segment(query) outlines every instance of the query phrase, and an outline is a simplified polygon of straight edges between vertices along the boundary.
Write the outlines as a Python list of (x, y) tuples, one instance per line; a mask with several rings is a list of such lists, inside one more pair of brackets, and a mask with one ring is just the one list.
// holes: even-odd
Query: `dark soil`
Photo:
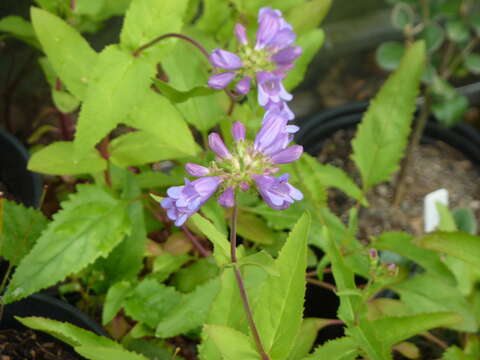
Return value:
[(80, 360), (81, 358), (65, 346), (59, 343), (54, 341), (48, 336), (29, 329), (25, 330), (7, 329), (0, 331), (0, 360)]
[[(386, 231), (404, 231), (416, 235), (423, 234), (423, 202), (424, 196), (431, 192), (441, 188), (447, 189), (449, 193), (449, 208), (470, 208), (475, 211), (478, 220), (480, 217), (480, 201), (478, 197), (480, 190), (480, 185), (478, 181), (480, 170), (460, 152), (445, 143), (439, 141), (432, 144), (422, 145), (415, 151), (410, 173), (407, 179), (407, 185), (404, 198), (399, 207), (395, 208), (391, 204), (394, 191), (394, 181), (383, 183), (371, 190), (367, 196), (370, 206), (361, 210), (359, 214), (359, 235), (363, 240)], [(320, 163), (329, 163), (343, 169), (359, 183), (359, 174), (353, 162), (349, 157), (352, 151), (351, 146), (351, 141), (355, 133), (355, 129), (339, 130), (325, 142), (322, 151), (318, 156)], [(343, 193), (335, 189), (331, 189), (329, 193), (329, 202), (332, 209), (336, 214), (344, 218), (348, 216), (348, 210), (355, 203)]]

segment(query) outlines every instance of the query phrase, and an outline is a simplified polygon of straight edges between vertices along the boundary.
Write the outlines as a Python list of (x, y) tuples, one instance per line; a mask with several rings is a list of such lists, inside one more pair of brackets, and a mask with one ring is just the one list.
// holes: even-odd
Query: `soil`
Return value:
[(8, 329), (0, 330), (0, 360), (80, 360), (82, 358), (75, 354), (64, 345), (54, 341), (48, 336), (44, 334), (35, 332), (30, 329), (24, 330)]
[[(423, 234), (423, 202), (424, 196), (431, 192), (441, 188), (447, 189), (449, 193), (449, 205), (450, 209), (459, 208), (469, 208), (475, 211), (476, 217), (480, 220), (480, 201), (478, 197), (480, 190), (480, 184), (478, 180), (480, 173), (480, 169), (476, 166), (460, 152), (443, 142), (438, 141), (432, 144), (423, 144), (415, 151), (410, 173), (407, 179), (407, 185), (404, 198), (399, 207), (395, 208), (391, 204), (394, 191), (395, 177), (389, 182), (382, 183), (370, 191), (367, 197), (370, 205), (368, 208), (362, 208), (359, 214), (359, 234), (361, 239), (367, 239), (371, 236), (375, 236), (385, 231), (404, 231), (416, 235)], [(355, 129), (339, 130), (325, 142), (322, 151), (318, 156), (320, 163), (328, 163), (343, 169), (359, 183), (360, 175), (353, 162), (349, 157), (352, 151), (351, 146), (351, 141), (355, 133)], [(332, 188), (329, 192), (329, 204), (334, 212), (345, 220), (348, 218), (348, 210), (355, 203), (343, 193)]]

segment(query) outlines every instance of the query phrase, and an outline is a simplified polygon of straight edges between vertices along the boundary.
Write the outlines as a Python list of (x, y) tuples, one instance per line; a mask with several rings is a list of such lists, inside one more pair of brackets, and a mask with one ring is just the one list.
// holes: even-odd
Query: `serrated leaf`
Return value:
[(153, 265), (153, 270), (155, 277), (158, 281), (163, 281), (167, 279), (170, 275), (181, 268), (181, 266), (191, 259), (191, 256), (185, 254), (179, 255), (175, 255), (168, 253), (164, 253), (155, 258)]
[(147, 278), (139, 283), (130, 293), (124, 304), (124, 308), (127, 315), (140, 322), (144, 323), (150, 328), (155, 329), (158, 323), (168, 315), (170, 311), (174, 308), (181, 299), (181, 294), (176, 291), (175, 288), (166, 286), (160, 283), (156, 280)]
[(75, 97), (69, 93), (65, 91), (59, 91), (52, 88), (52, 95), (53, 101), (57, 109), (64, 113), (70, 113), (76, 110), (80, 104), (80, 101)]
[(433, 328), (451, 326), (463, 320), (457, 313), (449, 312), (436, 312), (434, 313), (418, 314), (409, 316), (397, 317), (386, 317), (374, 321), (373, 325), (384, 343), (388, 346), (391, 346), (415, 335), (420, 334)]
[(55, 214), (52, 221), (45, 230), (29, 254), (22, 259), (13, 276), (4, 298), (5, 303), (9, 303), (27, 296), (37, 291), (52, 285), (68, 276), (81, 270), (98, 258), (107, 256), (130, 230), (130, 223), (125, 213), (126, 203), (116, 199), (96, 185), (79, 185), (75, 194), (61, 204), (62, 210)]
[(47, 219), (40, 211), (33, 208), (28, 208), (22, 205), (6, 199), (2, 198), (0, 206), (0, 255), (7, 260), (13, 265), (17, 265), (21, 260), (31, 249), (48, 223)]
[(195, 288), (218, 276), (219, 270), (218, 266), (214, 262), (213, 257), (207, 257), (205, 258), (201, 258), (194, 262), (188, 266), (184, 267), (174, 274), (170, 282), (170, 284), (176, 287), (176, 289), (184, 293), (192, 292)]
[[(181, 114), (165, 97), (157, 93), (152, 90), (148, 90), (142, 97), (140, 103), (135, 105), (126, 121), (127, 124), (148, 133), (158, 142), (158, 149), (153, 149), (149, 152), (162, 151), (159, 147), (165, 147), (171, 153), (175, 151), (179, 154), (185, 154), (182, 156), (195, 156), (198, 150), (198, 145), (196, 144), (192, 134)], [(146, 143), (152, 143), (153, 139)]]
[(471, 332), (477, 331), (478, 325), (474, 315), (473, 310), (465, 298), (455, 286), (444, 282), (441, 278), (425, 273), (406, 280), (400, 283), (392, 285), (391, 288), (400, 295), (401, 299), (409, 308), (412, 314), (418, 314), (432, 312), (454, 312), (458, 314), (463, 318), (462, 322), (449, 326), (454, 329)]
[(357, 357), (358, 353), (357, 346), (355, 342), (352, 338), (347, 337), (343, 337), (338, 339), (328, 341), (323, 345), (317, 348), (313, 354), (307, 357), (303, 360), (353, 360)]
[(373, 246), (377, 249), (391, 251), (409, 259), (419, 264), (427, 271), (440, 277), (451, 284), (454, 284), (455, 280), (451, 272), (440, 259), (439, 255), (431, 251), (429, 251), (417, 246), (413, 242), (413, 237), (405, 233), (397, 232), (385, 232), (375, 239)]
[(332, 0), (314, 0), (312, 1), (306, 1), (301, 3), (290, 10), (285, 17), (287, 22), (291, 25), (296, 34), (302, 34), (317, 28), (326, 16), (331, 6)]
[(204, 330), (216, 345), (222, 356), (222, 360), (236, 360), (240, 359), (245, 360), (260, 360), (261, 358), (251, 343), (248, 337), (242, 333), (227, 326), (215, 325), (205, 325)]
[(90, 86), (85, 95), (85, 99), (80, 112), (74, 141), (76, 158), (81, 159), (89, 149), (93, 148), (97, 143), (121, 122), (125, 122), (132, 108), (138, 105), (149, 92), (150, 80), (154, 73), (154, 67), (142, 59), (136, 58), (114, 46), (109, 46), (101, 52), (91, 77), (94, 85)]
[(93, 346), (82, 346), (78, 347), (75, 347), (75, 351), (87, 359), (92, 360), (103, 360), (107, 359), (124, 360), (148, 360), (148, 358), (142, 355), (120, 348), (112, 348)]
[(480, 54), (470, 54), (465, 57), (464, 63), (468, 70), (474, 74), (480, 74)]
[(300, 328), (302, 320), (305, 285), (305, 273), (307, 257), (307, 242), (310, 225), (310, 215), (306, 212), (298, 221), (292, 230), (275, 263), (280, 276), (270, 278), (263, 287), (260, 298), (254, 310), (254, 318), (265, 349), (273, 358), (281, 359), (287, 357), (293, 345), (296, 335)]
[(289, 355), (287, 360), (298, 360), (303, 358), (309, 353), (312, 348), (317, 337), (318, 331), (329, 324), (330, 319), (310, 318), (305, 318), (299, 331), (293, 347)]
[(96, 53), (82, 36), (72, 27), (56, 16), (51, 14), (44, 10), (32, 7), (31, 12), (32, 23), (43, 50), (46, 54), (53, 68), (67, 88), (73, 95), (81, 100), (85, 100), (88, 85), (92, 83), (92, 68), (94, 67), (98, 57)]
[(392, 173), (397, 170), (409, 137), (411, 124), (421, 77), (425, 64), (425, 47), (423, 42), (417, 42), (407, 50), (398, 70), (392, 74), (372, 101), (359, 126), (355, 137), (352, 143), (353, 151), (352, 158), (360, 171), (364, 190), (367, 190), (379, 182), (388, 180)]
[(238, 262), (240, 267), (251, 266), (256, 266), (262, 269), (271, 276), (280, 276), (279, 272), (276, 266), (274, 259), (264, 250), (241, 258)]
[(405, 47), (402, 43), (394, 41), (388, 41), (390, 42), (385, 42), (380, 45), (376, 52), (376, 61), (379, 66), (385, 70), (390, 71), (396, 70), (399, 67), (401, 60), (405, 53)]
[[(159, 36), (168, 33), (179, 33), (183, 26), (183, 17), (185, 13), (188, 2), (187, 0), (164, 0), (160, 1), (154, 0), (133, 0), (126, 13), (123, 27), (120, 36), (121, 45), (130, 51), (134, 51), (139, 47), (149, 42)], [(172, 49), (172, 40), (168, 39), (160, 42), (145, 50), (142, 54), (148, 54), (154, 62), (159, 61), (161, 56), (165, 54)]]
[(313, 29), (299, 37), (295, 44), (296, 46), (300, 46), (302, 49), (302, 55), (296, 59), (294, 69), (291, 70), (283, 82), (287, 90), (293, 90), (303, 79), (308, 66), (323, 44), (326, 35), (322, 29)]
[(217, 230), (212, 223), (198, 214), (194, 214), (189, 221), (195, 225), (214, 245), (214, 255), (217, 265), (220, 266), (226, 264), (230, 262), (230, 245), (224, 234)]
[(19, 16), (11, 15), (0, 19), (0, 32), (5, 32), (16, 38), (25, 42), (37, 48), (40, 48), (40, 45), (37, 39), (31, 23)]
[(127, 281), (122, 281), (115, 284), (109, 288), (107, 293), (103, 307), (102, 318), (102, 324), (105, 325), (113, 319), (123, 306), (124, 301), (132, 289), (131, 284)]
[(83, 158), (78, 161), (74, 159), (74, 146), (73, 142), (67, 142), (62, 141), (55, 142), (41, 149), (33, 154), (29, 160), (28, 165), (29, 170), (46, 174), (57, 175), (75, 175), (87, 173), (93, 173), (102, 171), (106, 169), (107, 165), (106, 161), (100, 155), (97, 150), (92, 148), (88, 150)]
[(176, 306), (171, 309), (167, 315), (158, 323), (155, 334), (157, 337), (164, 338), (173, 337), (189, 331), (201, 326), (205, 322), (211, 305), (220, 288), (220, 280), (216, 278), (198, 287), (192, 292), (187, 294), (182, 294), (182, 297)]
[(26, 326), (35, 330), (39, 330), (47, 333), (73, 347), (82, 346), (99, 346), (109, 348), (121, 348), (121, 345), (111, 340), (106, 337), (100, 336), (66, 322), (62, 322), (40, 317), (17, 317), (16, 319)]
[(164, 96), (174, 103), (181, 103), (187, 101), (189, 98), (206, 96), (214, 94), (216, 90), (209, 88), (205, 86), (197, 86), (189, 90), (184, 91), (180, 91), (171, 86), (167, 83), (158, 79), (154, 79), (154, 84), (160, 91)]
[(116, 165), (123, 168), (130, 166), (136, 166), (160, 161), (170, 159), (174, 159), (183, 158), (190, 155), (167, 144), (163, 143), (156, 137), (144, 131), (135, 131), (123, 135), (113, 140), (109, 145), (110, 160)]
[(266, 245), (274, 243), (276, 234), (268, 227), (266, 223), (263, 219), (252, 214), (240, 211), (238, 214), (237, 223), (237, 232), (241, 237), (251, 241), (255, 243)]
[(421, 247), (450, 255), (465, 261), (479, 269), (480, 269), (480, 236), (473, 235), (461, 232), (437, 232), (435, 233), (427, 234), (415, 240), (416, 244)]

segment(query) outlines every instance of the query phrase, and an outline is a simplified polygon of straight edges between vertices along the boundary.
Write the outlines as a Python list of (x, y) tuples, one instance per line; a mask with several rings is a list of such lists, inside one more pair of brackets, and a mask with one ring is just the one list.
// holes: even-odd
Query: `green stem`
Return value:
[(230, 237), (231, 249), (231, 260), (234, 266), (234, 270), (235, 276), (239, 290), (245, 312), (247, 317), (248, 323), (258, 351), (262, 359), (263, 360), (271, 360), (265, 351), (259, 334), (255, 324), (253, 314), (251, 309), (243, 280), (240, 272), (237, 260), (236, 249), (236, 231), (238, 211), (238, 207), (235, 200), (231, 221)]
[(393, 206), (398, 206), (402, 200), (405, 189), (406, 178), (409, 172), (414, 152), (419, 144), (425, 127), (431, 112), (432, 100), (430, 89), (427, 88), (424, 99), (424, 102), (421, 109), (420, 114), (415, 125), (413, 133), (409, 143), (405, 157), (396, 183), (393, 201)]

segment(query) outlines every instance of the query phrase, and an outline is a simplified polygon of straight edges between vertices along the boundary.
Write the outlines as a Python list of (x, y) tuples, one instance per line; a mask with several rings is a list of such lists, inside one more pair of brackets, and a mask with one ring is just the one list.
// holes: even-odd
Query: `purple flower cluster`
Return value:
[(274, 165), (290, 163), (298, 159), (303, 151), (303, 147), (299, 145), (289, 146), (297, 127), (286, 124), (288, 120), (277, 113), (271, 113), (265, 120), (253, 143), (246, 141), (245, 136), (246, 131), (244, 125), (239, 122), (233, 123), (232, 132), (235, 143), (234, 151), (230, 152), (218, 134), (212, 132), (208, 138), (210, 147), (217, 155), (216, 160), (208, 167), (190, 163), (186, 163), (186, 170), (189, 174), (199, 178), (193, 181), (185, 180), (185, 185), (172, 187), (167, 190), (168, 197), (161, 201), (161, 206), (167, 210), (167, 215), (177, 226), (181, 226), (190, 215), (194, 214), (221, 186), (222, 192), (218, 199), (218, 203), (224, 207), (232, 207), (235, 203), (235, 189), (246, 191), (254, 184), (264, 200), (271, 208), (280, 210), (288, 208), (295, 200), (300, 200), (304, 197), (300, 191), (288, 183), (288, 173), (277, 178), (273, 176), (279, 169)]
[(292, 69), (294, 60), (301, 55), (301, 48), (297, 46), (292, 46), (296, 38), (291, 26), (284, 19), (281, 12), (265, 6), (259, 10), (259, 24), (254, 47), (249, 44), (244, 25), (236, 24), (234, 31), (240, 45), (238, 54), (222, 49), (215, 49), (210, 56), (210, 60), (213, 66), (224, 71), (211, 76), (208, 83), (209, 87), (216, 89), (222, 89), (229, 85), (234, 79), (238, 79), (235, 86), (236, 92), (243, 95), (250, 91), (252, 81), (256, 81), (258, 90), (258, 103), (269, 111), (272, 107), (283, 107), (293, 116), (285, 103), (293, 98), (285, 89), (282, 82), (288, 71)]

